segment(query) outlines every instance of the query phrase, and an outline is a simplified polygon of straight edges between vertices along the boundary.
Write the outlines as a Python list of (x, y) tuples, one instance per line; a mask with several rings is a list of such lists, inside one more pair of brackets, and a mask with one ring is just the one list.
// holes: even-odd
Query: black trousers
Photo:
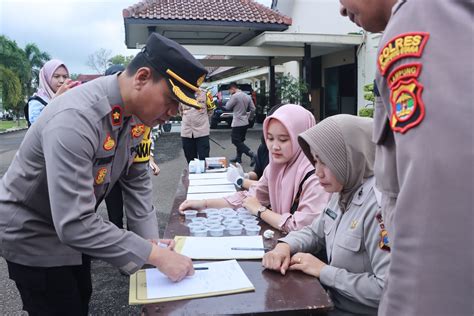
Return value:
[(236, 147), (236, 151), (237, 153), (236, 158), (241, 158), (242, 154), (245, 154), (250, 157), (251, 156), (250, 152), (251, 152), (250, 148), (244, 143), (246, 136), (248, 125), (245, 126), (233, 127), (232, 126), (231, 138), (232, 142)]
[(116, 225), (120, 229), (124, 228), (123, 221), (124, 212), (123, 209), (123, 201), (122, 190), (119, 182), (117, 182), (111, 190), (105, 199), (109, 221)]
[(88, 307), (92, 291), (92, 286), (90, 270), (90, 257), (83, 255), (83, 265), (53, 267), (47, 268), (26, 266), (7, 261), (9, 276), (15, 283), (20, 293), (23, 304), (23, 310), (27, 311), (30, 316), (41, 315), (78, 315), (82, 316), (88, 314)]
[(182, 137), (182, 143), (183, 149), (186, 159), (188, 163), (195, 158), (202, 160), (209, 156), (210, 151), (209, 136), (202, 136), (204, 137), (193, 138), (195, 137), (190, 138)]

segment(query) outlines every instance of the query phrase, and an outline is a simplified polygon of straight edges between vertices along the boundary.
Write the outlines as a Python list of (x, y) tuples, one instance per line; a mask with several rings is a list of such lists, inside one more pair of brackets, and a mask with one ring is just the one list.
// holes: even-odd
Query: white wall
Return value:
[(375, 78), (376, 66), (376, 60), (378, 45), (381, 35), (380, 33), (367, 33), (366, 39), (358, 54), (358, 70), (357, 68), (358, 76), (358, 109), (365, 107), (369, 102), (364, 99), (364, 92), (363, 87), (367, 84), (373, 83)]
[(339, 1), (335, 0), (279, 0), (278, 5), (276, 9), (283, 14), (291, 17), (293, 22), (286, 32), (329, 34), (346, 34), (352, 32), (358, 32), (362, 30), (346, 17), (342, 17), (339, 12)]
[(291, 61), (291, 62), (284, 63), (282, 66), (284, 70), (285, 71), (283, 71), (286, 76), (289, 72), (289, 74), (296, 79), (299, 79), (300, 75), (300, 69), (299, 62), (295, 61)]

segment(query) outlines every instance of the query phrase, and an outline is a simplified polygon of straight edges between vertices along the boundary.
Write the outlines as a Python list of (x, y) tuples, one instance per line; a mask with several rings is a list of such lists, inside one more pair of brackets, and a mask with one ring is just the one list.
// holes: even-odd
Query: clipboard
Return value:
[[(246, 292), (251, 291), (255, 291), (255, 288), (251, 282), (247, 279), (250, 286), (243, 287), (229, 290), (213, 291), (203, 293), (187, 295), (183, 295), (161, 298), (148, 298), (147, 289), (146, 271), (147, 270), (143, 269), (138, 271), (130, 276), (129, 297), (129, 305), (139, 305), (164, 302), (181, 300), (198, 298), (216, 296), (232, 294)], [(246, 274), (241, 270), (244, 275)]]

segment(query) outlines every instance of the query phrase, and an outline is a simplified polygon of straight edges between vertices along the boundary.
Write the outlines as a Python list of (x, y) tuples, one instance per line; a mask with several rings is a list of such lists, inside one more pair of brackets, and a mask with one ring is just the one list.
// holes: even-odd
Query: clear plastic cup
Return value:
[(235, 235), (233, 236), (239, 235), (243, 234), (242, 233), (243, 226), (239, 224), (231, 224), (227, 226), (226, 229), (228, 231), (229, 235)]
[(206, 224), (207, 220), (206, 218), (202, 217), (193, 217), (195, 218), (191, 218), (191, 221), (194, 223), (199, 223)]
[(194, 229), (198, 228), (202, 228), (206, 227), (201, 223), (195, 222), (191, 222), (187, 224), (187, 225), (190, 230), (191, 233)]
[(237, 214), (232, 208), (221, 208), (219, 211), (221, 215), (223, 215), (225, 217), (234, 215), (238, 215)]
[(219, 226), (221, 225), (221, 220), (215, 219), (208, 219), (206, 223), (206, 226), (210, 227)]
[(219, 215), (219, 210), (215, 208), (207, 208), (209, 209), (204, 209), (202, 212), (206, 214), (207, 218), (208, 217), (212, 215)]
[(225, 226), (227, 226), (235, 224), (240, 224), (240, 223), (238, 219), (227, 219), (225, 220), (221, 223)]
[(258, 225), (248, 225), (244, 226), (246, 233), (246, 235), (258, 235), (261, 229), (262, 228)]
[(240, 208), (239, 208), (236, 210), (237, 214), (251, 214), (246, 208), (242, 207)]
[(219, 237), (224, 235), (224, 226), (220, 225), (218, 226), (214, 226), (209, 228), (208, 231), (210, 235), (211, 236), (215, 237)]
[(210, 220), (214, 221), (214, 220), (222, 222), (221, 221), (223, 220), (223, 216), (219, 215), (211, 215), (207, 217), (208, 221), (212, 221)]
[(249, 219), (242, 221), (242, 223), (245, 227), (246, 226), (258, 225), (258, 220), (256, 219)]
[(208, 229), (204, 226), (200, 228), (196, 228), (192, 230), (191, 231), (191, 236), (200, 237), (206, 237), (207, 235)]
[(249, 220), (255, 220), (256, 218), (255, 216), (248, 214), (239, 214), (238, 218), (242, 221)]
[(191, 220), (191, 219), (196, 217), (198, 212), (197, 210), (186, 210), (182, 213), (184, 214), (186, 220)]

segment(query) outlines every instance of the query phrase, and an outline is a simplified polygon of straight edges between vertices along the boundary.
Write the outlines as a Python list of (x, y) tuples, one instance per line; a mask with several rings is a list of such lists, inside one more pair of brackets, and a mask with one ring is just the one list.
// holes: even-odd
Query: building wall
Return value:
[(366, 84), (372, 84), (375, 78), (376, 66), (376, 59), (379, 40), (380, 42), (381, 34), (379, 33), (367, 33), (366, 39), (363, 45), (359, 50), (358, 55), (358, 110), (368, 105), (369, 101), (364, 99), (364, 93), (363, 89)]
[(283, 14), (291, 17), (293, 22), (286, 32), (330, 34), (346, 34), (352, 32), (359, 32), (361, 29), (347, 19), (339, 14), (339, 1), (335, 0), (279, 0), (276, 9)]

